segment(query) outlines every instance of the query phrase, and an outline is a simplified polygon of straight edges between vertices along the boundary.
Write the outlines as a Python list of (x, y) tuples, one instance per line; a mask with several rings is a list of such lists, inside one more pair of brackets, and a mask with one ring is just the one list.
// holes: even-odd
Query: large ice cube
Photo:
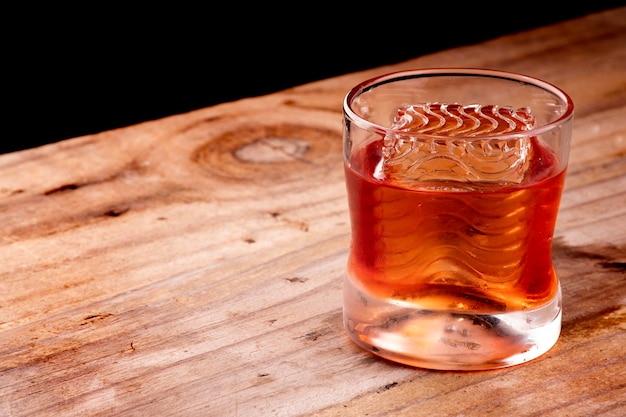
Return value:
[(425, 182), (439, 181), (473, 183), (520, 184), (524, 179), (530, 163), (532, 149), (530, 136), (516, 135), (494, 140), (493, 135), (521, 133), (534, 127), (534, 118), (528, 108), (514, 109), (502, 106), (473, 104), (468, 105), (436, 103), (406, 105), (399, 108), (391, 126), (395, 132), (387, 135), (384, 140), (382, 165), (377, 175), (409, 186), (419, 186)]

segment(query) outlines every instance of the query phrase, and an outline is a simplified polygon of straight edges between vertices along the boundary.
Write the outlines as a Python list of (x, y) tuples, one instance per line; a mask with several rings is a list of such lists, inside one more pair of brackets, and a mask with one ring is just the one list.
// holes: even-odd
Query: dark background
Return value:
[(11, 152), (61, 140), (130, 125), (241, 98), (262, 95), (305, 83), (378, 66), (396, 63), (425, 54), (481, 41), (623, 5), (626, 1), (597, 0), (589, 2), (498, 2), (389, 3), (374, 9), (364, 7), (365, 2), (283, 4), (279, 8), (264, 4), (237, 3), (173, 8), (169, 5), (147, 9), (76, 7), (66, 10), (51, 5), (5, 14), (5, 21), (14, 29), (3, 29), (4, 104), (4, 137), (0, 144), (0, 153)]

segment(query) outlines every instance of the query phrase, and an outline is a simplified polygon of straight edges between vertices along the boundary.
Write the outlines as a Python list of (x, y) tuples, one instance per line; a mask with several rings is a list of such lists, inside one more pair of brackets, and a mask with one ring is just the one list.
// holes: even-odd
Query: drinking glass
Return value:
[(532, 360), (548, 351), (557, 341), (561, 328), (561, 287), (552, 262), (552, 240), (567, 168), (574, 106), (568, 94), (552, 84), (526, 75), (486, 69), (436, 68), (395, 72), (364, 81), (349, 91), (344, 99), (343, 154), (351, 227), (351, 242), (343, 289), (343, 315), (345, 330), (357, 345), (386, 359), (418, 367), (446, 370), (475, 370), (505, 367)]

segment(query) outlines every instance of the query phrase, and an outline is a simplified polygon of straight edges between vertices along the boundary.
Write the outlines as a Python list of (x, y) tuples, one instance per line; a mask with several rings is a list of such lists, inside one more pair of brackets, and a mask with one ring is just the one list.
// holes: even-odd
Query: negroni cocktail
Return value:
[[(347, 122), (344, 136), (346, 181), (352, 229), (352, 238), (344, 285), (344, 321), (350, 335), (359, 345), (387, 358), (413, 365), (442, 369), (485, 369), (511, 365), (536, 357), (554, 344), (560, 330), (561, 307), (560, 285), (552, 263), (552, 240), (566, 172), (566, 155), (537, 129), (538, 117), (528, 101), (528, 106), (516, 107), (492, 103), (401, 102), (394, 108), (388, 103), (389, 122), (384, 130), (372, 125)], [(363, 116), (376, 104), (368, 97)], [(545, 117), (539, 114), (539, 123), (545, 123)], [(380, 99), (391, 100), (386, 93)]]

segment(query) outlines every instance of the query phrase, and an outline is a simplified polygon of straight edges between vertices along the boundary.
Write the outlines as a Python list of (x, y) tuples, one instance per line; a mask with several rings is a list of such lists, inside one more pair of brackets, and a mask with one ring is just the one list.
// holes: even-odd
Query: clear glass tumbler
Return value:
[(386, 359), (414, 366), (441, 370), (475, 370), (497, 368), (523, 363), (546, 353), (557, 341), (561, 328), (561, 287), (552, 262), (552, 240), (567, 168), (574, 104), (565, 92), (549, 83), (523, 75), (492, 70), (451, 68), (411, 70), (383, 75), (360, 83), (347, 93), (344, 103), (344, 162), (352, 235), (344, 285), (344, 324), (350, 337), (361, 347)]

